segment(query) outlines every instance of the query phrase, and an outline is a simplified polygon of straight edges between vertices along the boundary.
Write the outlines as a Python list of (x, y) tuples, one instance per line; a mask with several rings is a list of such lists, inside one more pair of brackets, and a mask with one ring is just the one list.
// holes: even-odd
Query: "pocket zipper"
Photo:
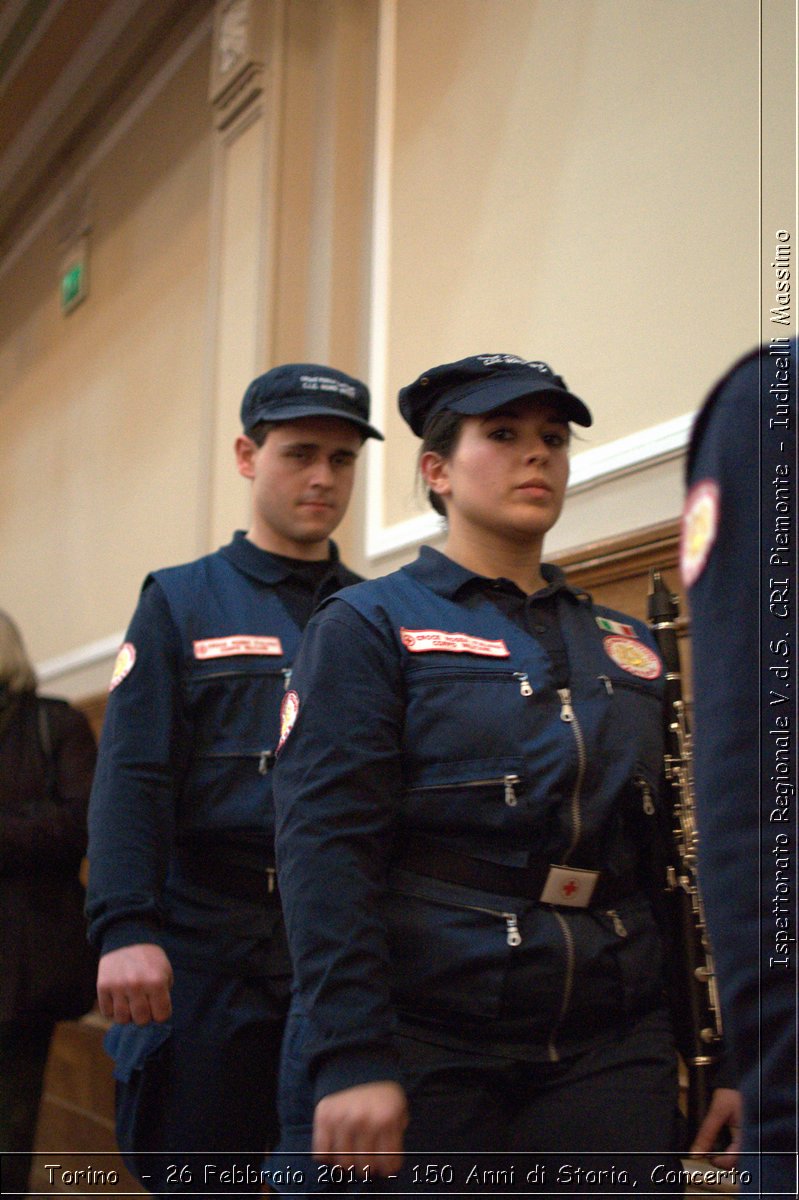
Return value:
[(510, 807), (515, 807), (518, 802), (515, 788), (521, 781), (520, 776), (515, 774), (506, 774), (500, 777), (480, 780), (437, 784), (421, 785), (407, 789), (409, 794), (413, 793), (433, 791), (450, 791), (463, 788), (470, 788), (496, 786), (504, 786), (504, 803)]
[(197, 753), (196, 757), (198, 761), (217, 760), (243, 760), (258, 759), (258, 773), (265, 776), (274, 764), (275, 758), (275, 752), (271, 749), (263, 749), (263, 750)]
[(191, 685), (203, 684), (207, 681), (222, 679), (234, 679), (239, 678), (249, 680), (263, 678), (274, 678), (283, 675), (287, 688), (291, 673), (291, 667), (271, 667), (260, 671), (252, 669), (230, 670), (223, 670), (204, 672), (198, 672), (190, 677), (186, 682)]
[(464, 911), (471, 911), (481, 913), (504, 920), (506, 927), (506, 942), (511, 947), (517, 947), (523, 943), (518, 924), (518, 917), (515, 913), (496, 910), (481, 906), (471, 905), (431, 897), (406, 889), (394, 888), (393, 891), (400, 895), (410, 896), (425, 902)]
[(411, 679), (425, 674), (434, 676), (443, 681), (456, 680), (473, 681), (486, 680), (517, 681), (520, 693), (523, 697), (529, 697), (533, 695), (534, 691), (527, 672), (517, 671), (483, 670), (468, 669), (459, 671), (450, 668), (418, 667), (408, 674)]

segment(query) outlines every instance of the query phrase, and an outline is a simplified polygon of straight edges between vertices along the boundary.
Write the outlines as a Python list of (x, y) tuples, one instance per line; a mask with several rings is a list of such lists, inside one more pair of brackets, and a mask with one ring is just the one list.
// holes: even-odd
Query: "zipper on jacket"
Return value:
[(200, 760), (241, 760), (258, 759), (258, 774), (266, 775), (274, 764), (275, 758), (274, 750), (265, 749), (257, 751), (242, 751), (198, 753), (196, 757)]
[(644, 813), (648, 816), (653, 816), (656, 810), (651, 787), (643, 777), (638, 777), (633, 781), (640, 791), (642, 796), (642, 806)]
[(502, 786), (504, 790), (504, 803), (510, 807), (515, 807), (518, 802), (515, 788), (521, 781), (520, 776), (515, 774), (506, 774), (500, 777), (471, 781), (451, 783), (421, 785), (407, 789), (409, 793), (428, 791), (449, 791), (457, 789), (496, 786)]
[(571, 843), (562, 861), (566, 863), (578, 844), (581, 836), (581, 813), (580, 809), (581, 791), (586, 765), (586, 750), (584, 736), (579, 722), (571, 704), (571, 692), (569, 688), (559, 688), (558, 693), (561, 703), (561, 720), (570, 725), (574, 735), (577, 749), (578, 761), (577, 773), (571, 799), (571, 812), (573, 831)]
[(273, 766), (275, 759), (274, 751), (270, 750), (262, 750), (260, 753), (258, 767), (259, 774), (264, 775), (268, 773), (269, 769)]
[(612, 687), (635, 692), (638, 694), (647, 696), (659, 703), (659, 698), (657, 692), (650, 686), (643, 682), (630, 677), (631, 678), (617, 678)]
[(603, 684), (608, 695), (611, 696), (614, 694), (614, 690), (612, 681), (609, 676), (603, 674), (598, 677)]
[(282, 667), (282, 673), (284, 677), (284, 691), (288, 691), (292, 677), (293, 667)]
[(271, 667), (263, 670), (246, 669), (236, 670), (222, 670), (203, 672), (198, 672), (190, 677), (188, 681), (189, 684), (202, 684), (210, 680), (239, 678), (249, 680), (263, 678), (275, 678), (282, 675), (285, 679), (287, 671), (291, 675), (291, 668), (281, 668)]
[(516, 947), (522, 944), (522, 939), (518, 924), (518, 918), (517, 914), (489, 908), (430, 897), (404, 888), (395, 888), (394, 891), (401, 895), (411, 896), (424, 902), (465, 911), (477, 912), (504, 920), (506, 928), (506, 942), (511, 947)]
[(615, 933), (621, 938), (625, 938), (628, 936), (628, 932), (616, 910), (606, 910), (605, 915), (611, 919)]
[(514, 677), (518, 679), (520, 686), (520, 694), (524, 697), (528, 697), (533, 695), (533, 689), (530, 683), (528, 674), (524, 672), (514, 672)]
[(569, 1008), (573, 991), (575, 967), (575, 950), (573, 936), (568, 924), (564, 917), (557, 911), (553, 910), (552, 915), (559, 924), (564, 940), (566, 952), (566, 970), (563, 994), (560, 1010), (554, 1026), (550, 1032), (548, 1043), (549, 1058), (551, 1062), (560, 1062), (560, 1057), (555, 1042), (558, 1031)]
[(527, 672), (494, 669), (476, 670), (433, 667), (416, 667), (413, 671), (411, 677), (415, 678), (424, 675), (431, 675), (442, 681), (452, 680), (469, 681), (517, 681), (519, 686), (520, 694), (525, 697), (533, 696), (534, 692)]

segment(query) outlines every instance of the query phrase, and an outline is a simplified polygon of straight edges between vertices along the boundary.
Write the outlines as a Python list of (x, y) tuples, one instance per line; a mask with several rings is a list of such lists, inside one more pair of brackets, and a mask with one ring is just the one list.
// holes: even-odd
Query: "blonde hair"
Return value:
[(37, 679), (35, 671), (29, 659), (19, 629), (8, 615), (0, 609), (0, 683), (6, 683), (11, 694), (37, 690)]

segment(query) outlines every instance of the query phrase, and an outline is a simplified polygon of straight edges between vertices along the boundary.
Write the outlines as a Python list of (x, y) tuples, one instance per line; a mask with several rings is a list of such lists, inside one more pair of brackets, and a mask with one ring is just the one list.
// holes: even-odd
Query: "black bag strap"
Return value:
[(54, 802), (58, 802), (57, 781), (57, 769), (53, 746), (53, 738), (49, 712), (46, 704), (39, 700), (37, 704), (37, 719), (39, 742), (45, 764), (45, 780), (47, 796)]

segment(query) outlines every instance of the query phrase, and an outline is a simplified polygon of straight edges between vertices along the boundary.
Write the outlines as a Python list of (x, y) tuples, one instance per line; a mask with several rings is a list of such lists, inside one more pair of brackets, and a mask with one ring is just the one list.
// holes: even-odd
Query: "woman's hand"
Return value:
[(360, 1085), (327, 1095), (316, 1105), (312, 1146), (314, 1157), (322, 1161), (344, 1167), (368, 1168), (377, 1175), (388, 1176), (399, 1171), (402, 1161), (403, 1136), (408, 1123), (408, 1111), (405, 1093), (398, 1083), (390, 1081), (379, 1081)]
[[(713, 1093), (710, 1106), (701, 1126), (696, 1135), (690, 1152), (692, 1156), (705, 1157), (715, 1166), (729, 1169), (737, 1163), (740, 1146), (742, 1115), (742, 1105), (741, 1096), (738, 1091), (727, 1088), (716, 1088)], [(729, 1128), (732, 1140), (724, 1152), (711, 1153), (721, 1131), (725, 1127)]]

